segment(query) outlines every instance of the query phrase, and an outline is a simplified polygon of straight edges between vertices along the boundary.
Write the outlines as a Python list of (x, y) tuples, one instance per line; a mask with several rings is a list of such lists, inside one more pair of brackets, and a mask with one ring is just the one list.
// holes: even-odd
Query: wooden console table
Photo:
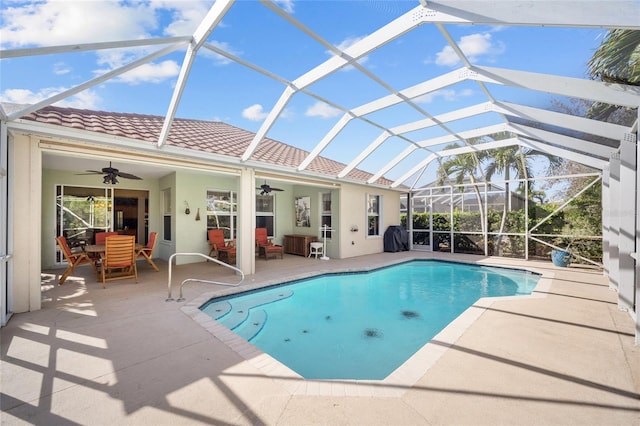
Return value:
[(309, 249), (310, 243), (316, 241), (318, 237), (311, 235), (284, 235), (283, 242), (284, 252), (290, 254), (300, 255), (308, 258), (310, 247)]

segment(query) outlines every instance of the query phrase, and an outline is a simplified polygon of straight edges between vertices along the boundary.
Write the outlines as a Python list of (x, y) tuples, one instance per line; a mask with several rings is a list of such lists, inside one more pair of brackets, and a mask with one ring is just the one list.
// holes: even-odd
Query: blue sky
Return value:
[[(181, 35), (191, 35), (213, 1), (5, 1), (1, 3), (0, 39), (3, 49), (9, 49)], [(459, 44), (473, 64), (585, 78), (587, 62), (605, 34), (605, 30), (447, 25), (446, 29)], [(328, 50), (255, 0), (236, 1), (208, 41), (222, 49), (288, 80), (293, 80), (329, 58)], [(209, 52), (201, 52), (196, 60), (177, 113), (178, 117), (222, 121), (256, 132), (284, 89), (283, 84)], [(93, 78), (159, 48), (122, 49), (5, 59), (0, 62), (0, 100), (4, 102), (34, 103)], [(111, 111), (165, 115), (184, 55), (181, 49), (116, 79), (91, 88), (57, 105)], [(384, 82), (400, 90), (459, 68), (460, 64), (435, 26), (423, 25), (373, 52), (359, 62)], [(275, 3), (334, 46), (346, 47), (418, 5), (417, 1), (290, 1)], [(267, 136), (310, 151), (343, 114), (303, 93), (295, 95)], [(389, 94), (385, 88), (365, 77), (357, 69), (349, 68), (335, 73), (308, 88), (313, 92), (346, 108), (352, 108)], [(419, 106), (433, 116), (487, 100), (476, 83), (464, 82), (416, 100)], [(381, 130), (355, 119), (321, 155), (347, 163), (380, 134)], [(497, 99), (548, 108), (552, 96), (491, 86), (491, 91)], [(406, 142), (392, 138), (359, 167), (374, 173), (407, 146)], [(425, 117), (410, 108), (400, 106), (370, 115), (384, 126), (391, 127)], [(485, 126), (499, 122), (494, 118), (482, 116), (469, 121), (450, 124), (454, 130)], [(421, 152), (386, 174), (395, 179), (427, 154)], [(417, 140), (443, 135), (439, 128), (409, 135)]]

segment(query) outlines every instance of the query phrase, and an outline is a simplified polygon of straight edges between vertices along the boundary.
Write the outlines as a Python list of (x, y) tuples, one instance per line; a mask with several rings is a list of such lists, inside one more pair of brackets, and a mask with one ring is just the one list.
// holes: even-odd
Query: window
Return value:
[(380, 236), (381, 208), (381, 196), (375, 195), (367, 194), (367, 210), (368, 236)]
[(231, 191), (220, 191), (208, 190), (206, 199), (207, 229), (223, 229), (225, 239), (232, 239), (236, 238), (235, 226), (237, 215), (236, 195)]
[[(320, 205), (321, 210), (320, 214), (321, 220), (321, 226), (323, 229), (325, 224), (329, 228), (331, 228), (331, 222), (332, 218), (331, 213), (331, 192), (325, 193), (320, 193), (321, 200)], [(326, 238), (331, 240), (332, 235), (332, 231), (328, 230), (326, 232)]]
[(167, 241), (171, 241), (172, 229), (171, 225), (172, 223), (172, 208), (171, 189), (169, 188), (163, 190), (162, 193), (163, 217), (163, 240)]
[(274, 224), (275, 210), (275, 195), (256, 195), (256, 228), (267, 228), (267, 233), (269, 237), (273, 237), (275, 234)]

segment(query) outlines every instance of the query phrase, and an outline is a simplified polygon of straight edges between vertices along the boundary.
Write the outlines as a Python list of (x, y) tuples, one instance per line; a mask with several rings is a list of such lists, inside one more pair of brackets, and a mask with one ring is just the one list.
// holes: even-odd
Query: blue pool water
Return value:
[(419, 260), (362, 273), (330, 274), (228, 297), (210, 300), (200, 309), (259, 348), (307, 379), (383, 379), (480, 298), (530, 294), (540, 277), (536, 274), (518, 270), (436, 261), (423, 261)]

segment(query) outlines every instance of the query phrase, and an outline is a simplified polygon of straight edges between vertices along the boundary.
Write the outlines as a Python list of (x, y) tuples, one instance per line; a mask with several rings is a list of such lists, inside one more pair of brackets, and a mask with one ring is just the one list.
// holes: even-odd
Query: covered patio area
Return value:
[[(527, 268), (542, 273), (544, 277), (534, 295), (480, 304), (471, 308), (427, 345), (432, 348), (429, 356), (414, 361), (411, 374), (417, 379), (388, 382), (312, 381), (290, 377), (259, 351), (240, 353), (234, 343), (221, 341), (189, 315), (189, 307), (206, 293), (221, 294), (231, 291), (226, 287), (193, 282), (184, 286), (185, 302), (167, 302), (167, 264), (160, 262), (160, 274), (140, 262), (139, 284), (123, 280), (102, 289), (90, 267), (82, 267), (62, 286), (56, 286), (61, 270), (42, 271), (42, 310), (15, 315), (1, 331), (2, 424), (292, 424), (584, 424), (637, 425), (640, 414), (640, 349), (634, 345), (634, 320), (617, 306), (617, 295), (599, 269), (583, 267), (558, 268), (547, 262), (411, 251), (324, 261), (286, 255), (282, 261), (256, 261), (256, 274), (249, 276), (240, 288), (247, 289), (327, 271), (367, 269), (415, 258), (428, 258)], [(237, 279), (233, 274), (210, 262), (177, 266), (173, 270), (175, 296), (184, 278)]]

